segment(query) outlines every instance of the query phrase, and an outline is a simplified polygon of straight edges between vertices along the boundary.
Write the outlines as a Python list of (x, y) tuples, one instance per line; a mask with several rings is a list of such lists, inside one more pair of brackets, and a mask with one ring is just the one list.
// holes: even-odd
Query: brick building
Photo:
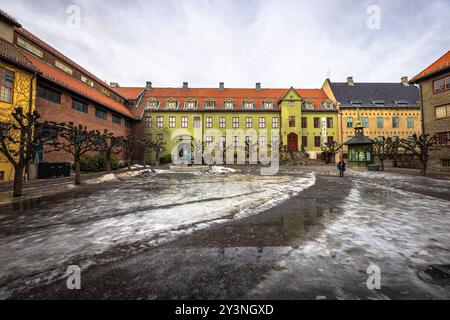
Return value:
[(429, 169), (441, 171), (450, 171), (450, 51), (449, 51), (413, 78), (410, 82), (420, 85), (421, 91), (423, 126), (424, 133), (437, 136), (437, 146), (432, 150), (428, 164)]

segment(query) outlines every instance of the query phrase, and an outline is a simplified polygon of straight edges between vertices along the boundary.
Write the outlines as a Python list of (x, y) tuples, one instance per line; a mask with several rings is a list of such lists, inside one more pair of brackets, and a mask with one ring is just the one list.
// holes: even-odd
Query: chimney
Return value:
[(401, 83), (405, 86), (409, 86), (408, 79), (408, 78), (409, 77), (405, 76), (401, 78)]
[(257, 84), (256, 82), (256, 91), (261, 91), (262, 90), (261, 85), (262, 84), (258, 82)]
[(353, 78), (354, 77), (349, 77), (348, 76), (347, 81), (348, 86), (354, 86), (355, 84)]
[(224, 91), (225, 87), (224, 89), (224, 82), (220, 82), (219, 85), (219, 91)]
[(151, 90), (152, 88), (152, 82), (148, 81), (146, 83), (146, 88), (144, 89), (148, 90)]
[(183, 89), (188, 89), (188, 82), (183, 82)]
[(115, 88), (119, 88), (120, 87), (119, 83), (114, 82), (110, 82), (110, 86)]

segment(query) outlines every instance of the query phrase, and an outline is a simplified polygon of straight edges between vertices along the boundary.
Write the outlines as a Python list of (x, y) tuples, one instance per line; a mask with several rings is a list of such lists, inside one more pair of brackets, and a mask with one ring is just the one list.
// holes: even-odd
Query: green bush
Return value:
[[(98, 172), (105, 171), (106, 169), (106, 160), (104, 156), (102, 155), (98, 155), (94, 156), (86, 156), (81, 158), (80, 161), (80, 170), (83, 172)], [(117, 170), (119, 167), (119, 161), (116, 156), (112, 156), (111, 167), (112, 170)]]
[(160, 157), (160, 164), (167, 164), (172, 162), (171, 154), (167, 154)]

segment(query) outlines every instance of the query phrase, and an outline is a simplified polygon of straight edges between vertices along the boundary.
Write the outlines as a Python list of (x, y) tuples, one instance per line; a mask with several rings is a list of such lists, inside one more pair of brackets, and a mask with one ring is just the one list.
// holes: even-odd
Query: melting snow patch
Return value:
[(239, 172), (239, 170), (225, 167), (217, 166), (213, 166), (206, 172), (204, 173), (209, 174), (222, 174), (235, 173)]
[(85, 182), (88, 184), (94, 184), (111, 181), (118, 181), (118, 180), (115, 174), (111, 173), (109, 174), (107, 174), (95, 179), (92, 179)]

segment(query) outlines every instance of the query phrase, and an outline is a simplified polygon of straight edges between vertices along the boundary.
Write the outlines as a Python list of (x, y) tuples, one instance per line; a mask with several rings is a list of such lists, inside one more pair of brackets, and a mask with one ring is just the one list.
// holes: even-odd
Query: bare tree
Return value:
[(58, 124), (56, 123), (45, 123), (58, 133), (60, 140), (48, 143), (53, 149), (52, 151), (60, 151), (62, 150), (72, 155), (75, 172), (75, 184), (77, 185), (81, 184), (80, 160), (82, 156), (90, 152), (97, 151), (100, 137), (97, 131), (88, 131), (87, 127), (80, 125), (76, 126), (72, 123), (67, 124), (63, 123)]
[(107, 173), (111, 173), (112, 167), (112, 163), (113, 155), (121, 153), (122, 139), (123, 138), (114, 136), (114, 134), (105, 129), (101, 135), (98, 131), (97, 150), (104, 156), (106, 163), (106, 169)]
[(9, 123), (2, 123), (2, 133), (0, 137), (1, 142), (0, 151), (14, 168), (14, 181), (13, 196), (18, 197), (22, 196), (23, 181), (24, 173), (30, 163), (33, 159), (40, 145), (40, 130), (36, 130), (40, 116), (37, 111), (31, 111), (31, 107), (26, 113), (22, 107), (16, 107), (11, 115), (12, 119)]
[(393, 146), (394, 146), (393, 141), (394, 140), (390, 137), (386, 138), (384, 136), (377, 138), (374, 139), (373, 150), (374, 157), (379, 159), (380, 161), (380, 167), (381, 171), (384, 171), (384, 161), (390, 157), (392, 156)]
[(146, 168), (147, 163), (147, 159), (149, 151), (153, 149), (153, 142), (150, 138), (146, 137), (144, 139), (140, 139), (139, 142), (139, 150), (142, 156), (142, 162), (141, 164)]
[(415, 156), (417, 156), (420, 162), (422, 167), (421, 171), (422, 175), (426, 176), (427, 164), (428, 162), (430, 149), (436, 144), (436, 136), (430, 136), (430, 134), (423, 134), (419, 135), (415, 134), (407, 139), (403, 139), (401, 144), (405, 151), (406, 152), (411, 152)]
[(127, 159), (127, 162), (128, 170), (131, 170), (132, 161), (134, 157), (138, 154), (141, 148), (141, 145), (139, 140), (136, 136), (132, 135), (122, 138), (122, 147), (124, 152)]
[(330, 143), (326, 143), (322, 146), (322, 150), (325, 156), (325, 162), (327, 163), (331, 163), (335, 158), (335, 156), (342, 147), (342, 145), (337, 143), (334, 141)]
[(166, 143), (162, 140), (157, 140), (152, 144), (152, 148), (155, 153), (155, 157), (156, 157), (155, 161), (155, 165), (158, 166), (160, 165), (160, 157), (162, 153), (166, 151)]

